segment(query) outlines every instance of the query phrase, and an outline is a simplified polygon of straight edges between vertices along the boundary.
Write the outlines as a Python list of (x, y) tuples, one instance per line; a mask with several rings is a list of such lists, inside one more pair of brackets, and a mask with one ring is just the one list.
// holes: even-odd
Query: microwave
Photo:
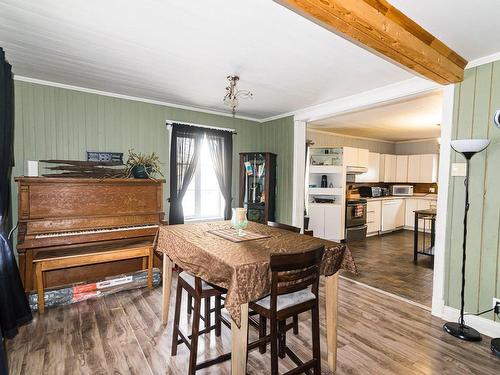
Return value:
[(412, 196), (413, 194), (413, 186), (411, 185), (391, 185), (390, 189), (391, 193), (391, 195), (396, 196)]
[(381, 197), (382, 195), (382, 189), (379, 187), (372, 187), (366, 186), (362, 186), (358, 188), (358, 191), (361, 197)]

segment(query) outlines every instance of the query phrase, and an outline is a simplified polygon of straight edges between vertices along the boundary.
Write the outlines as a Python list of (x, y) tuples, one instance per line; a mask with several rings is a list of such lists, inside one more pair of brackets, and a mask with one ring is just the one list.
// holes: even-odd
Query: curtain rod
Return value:
[(211, 129), (226, 131), (230, 132), (236, 135), (237, 133), (235, 129), (219, 127), (204, 125), (178, 121), (170, 120), (166, 120), (166, 124), (167, 126), (171, 126), (175, 123), (185, 125), (199, 127)]

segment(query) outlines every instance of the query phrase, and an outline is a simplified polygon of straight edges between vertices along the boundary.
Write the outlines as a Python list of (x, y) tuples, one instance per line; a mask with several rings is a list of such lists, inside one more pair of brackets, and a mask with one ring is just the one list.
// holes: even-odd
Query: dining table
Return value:
[(163, 253), (162, 321), (165, 326), (168, 322), (173, 266), (177, 265), (185, 271), (206, 281), (227, 290), (225, 301), (225, 307), (231, 318), (231, 367), (233, 375), (246, 374), (249, 303), (269, 295), (271, 282), (270, 259), (271, 254), (286, 253), (292, 254), (308, 251), (324, 244), (325, 250), (319, 271), (324, 276), (327, 361), (330, 370), (335, 372), (337, 359), (337, 308), (339, 270), (343, 269), (356, 273), (357, 269), (351, 253), (346, 245), (253, 222), (249, 222), (241, 237), (236, 230), (232, 229), (230, 221), (217, 221), (171, 225), (160, 225), (155, 242), (155, 251)]

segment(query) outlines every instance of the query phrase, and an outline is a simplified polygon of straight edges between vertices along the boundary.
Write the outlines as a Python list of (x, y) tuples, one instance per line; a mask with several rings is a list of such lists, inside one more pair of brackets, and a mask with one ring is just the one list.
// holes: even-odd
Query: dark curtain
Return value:
[(10, 199), (10, 178), (14, 159), (13, 154), (13, 83), (11, 67), (5, 60), (5, 54), (0, 47), (0, 326), (3, 336), (10, 338), (16, 335), (18, 326), (31, 320), (32, 316), (22, 284), (13, 252), (7, 240), (7, 230)]
[(4, 347), (3, 337), (0, 336), (0, 375), (8, 375), (7, 363), (6, 356), (6, 351)]
[(210, 152), (219, 186), (225, 201), (224, 219), (228, 221), (231, 217), (232, 189), (232, 146), (233, 148), (232, 132), (213, 129), (206, 129), (206, 135)]
[(200, 128), (179, 124), (172, 124), (170, 162), (170, 195), (169, 224), (184, 224), (184, 216), (182, 202), (187, 189), (195, 173), (198, 162), (201, 144), (204, 134)]

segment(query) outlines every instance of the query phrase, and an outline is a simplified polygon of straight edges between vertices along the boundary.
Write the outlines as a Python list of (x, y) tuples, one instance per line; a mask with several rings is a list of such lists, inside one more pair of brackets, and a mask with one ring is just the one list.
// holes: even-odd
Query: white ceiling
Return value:
[(469, 61), (500, 52), (500, 39), (499, 24), (500, 0), (387, 0), (393, 5), (429, 32), (446, 44), (456, 52)]
[[(240, 74), (239, 88), (253, 91), (254, 99), (241, 101), (239, 115), (261, 119), (297, 110), (411, 78), (411, 74), (333, 34), (270, 0), (214, 0), (210, 1), (138, 0), (1, 0), (0, 5), (0, 45), (5, 49), (16, 75), (200, 108), (229, 112), (222, 102), (227, 74)], [(464, 0), (417, 1), (391, 1), (416, 20), (469, 59), (500, 51), (500, 34), (494, 28), (499, 8), (499, 0), (481, 0), (481, 7)]]
[(395, 142), (419, 139), (436, 138), (440, 136), (440, 126), (442, 115), (442, 92), (434, 92), (404, 101), (390, 103), (361, 111), (337, 116), (309, 123), (308, 127), (346, 135), (371, 138)]

